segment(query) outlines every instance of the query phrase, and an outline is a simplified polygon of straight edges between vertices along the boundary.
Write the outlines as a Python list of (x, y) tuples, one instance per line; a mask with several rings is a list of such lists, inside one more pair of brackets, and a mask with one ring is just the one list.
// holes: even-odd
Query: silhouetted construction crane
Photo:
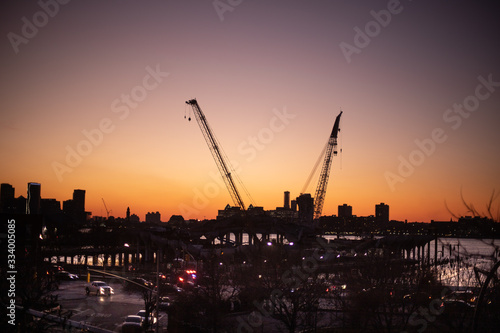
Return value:
[(342, 111), (336, 118), (331, 134), (327, 143), (313, 169), (302, 191), (303, 194), (309, 185), (310, 181), (312, 177), (315, 173), (321, 159), (324, 156), (323, 164), (318, 182), (314, 199), (314, 219), (320, 218), (322, 211), (328, 183), (329, 177), (332, 161), (332, 152), (335, 157), (337, 154), (337, 139), (339, 130), (339, 124)]
[(110, 216), (111, 211), (107, 209), (107, 207), (103, 198), (102, 199), (106, 212), (107, 219), (109, 219), (109, 214)]
[(316, 190), (315, 198), (314, 211), (314, 218), (316, 219), (320, 217), (322, 212), (330, 172), (332, 160), (332, 151), (334, 156), (337, 155), (337, 140), (339, 129), (339, 124), (342, 111), (336, 118), (327, 146), (322, 169)]
[[(204, 136), (206, 142), (211, 152), (228, 190), (232, 199), (234, 204), (244, 210), (246, 210), (245, 205), (239, 193), (234, 181), (231, 171), (229, 161), (222, 148), (212, 131), (196, 99), (192, 99), (186, 102), (186, 104), (190, 105), (192, 108), (197, 121)], [(240, 184), (244, 189), (248, 196), (249, 195), (240, 180)], [(190, 116), (188, 120), (191, 120)]]

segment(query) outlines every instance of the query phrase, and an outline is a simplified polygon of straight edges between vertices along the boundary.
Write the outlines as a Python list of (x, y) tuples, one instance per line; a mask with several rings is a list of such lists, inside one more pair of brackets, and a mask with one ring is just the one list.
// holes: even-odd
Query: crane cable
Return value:
[[(255, 202), (247, 189), (244, 185), (226, 154), (212, 130), (209, 124), (205, 120), (206, 127), (210, 137), (216, 142), (217, 148), (222, 159), (225, 163), (230, 176), (232, 176), (239, 184), (252, 204), (255, 206)], [(217, 162), (216, 163), (222, 178), (229, 190), (230, 186), (226, 178), (222, 175), (227, 171), (222, 170)], [(193, 110), (193, 106), (189, 107), (186, 101), (185, 110), (185, 114), (184, 118), (186, 118), (186, 106), (188, 111), (187, 110), (188, 121), (191, 121), (191, 111)], [(198, 113), (194, 112), (195, 117), (201, 128), (202, 126), (198, 117)], [(230, 195), (233, 201), (238, 201), (236, 197), (232, 194), (230, 189)], [(202, 133), (208, 145), (207, 136), (202, 128)], [(203, 114), (198, 104), (197, 103), (199, 111)], [(209, 143), (209, 149), (214, 153)], [(238, 198), (239, 194), (236, 188), (235, 188)], [(245, 203), (241, 202), (242, 206)], [(233, 184), (234, 187), (237, 184)], [(242, 201), (241, 197), (239, 199)], [(241, 207), (242, 209), (245, 207)]]
[(191, 121), (191, 110), (187, 104), (185, 104), (185, 112), (184, 119), (186, 119), (187, 117), (188, 121)]
[(327, 141), (314, 166), (301, 192), (301, 194), (306, 193), (307, 190), (311, 182), (311, 180), (315, 175), (317, 173), (318, 167), (320, 163), (324, 158), (328, 144), (328, 141)]
[[(342, 118), (339, 122), (339, 130), (338, 130), (340, 133), (340, 151), (339, 149), (340, 157), (340, 170), (342, 170), (342, 156), (343, 138), (343, 134), (341, 130), (342, 126), (340, 126), (340, 122), (342, 122)], [(342, 113), (342, 109), (340, 109), (341, 111)]]

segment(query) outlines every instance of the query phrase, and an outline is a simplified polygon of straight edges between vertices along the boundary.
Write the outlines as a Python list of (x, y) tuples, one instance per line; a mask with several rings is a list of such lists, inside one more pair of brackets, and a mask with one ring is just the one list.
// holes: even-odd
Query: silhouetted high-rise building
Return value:
[(67, 200), (63, 201), (63, 209), (64, 213), (65, 213), (69, 215), (73, 214), (74, 210), (74, 203), (72, 199)]
[(306, 193), (305, 194), (301, 194), (296, 200), (297, 206), (298, 204), (299, 209), (298, 213), (299, 219), (302, 223), (310, 223), (313, 221), (314, 211), (314, 200), (311, 195), (312, 194)]
[(75, 213), (80, 213), (85, 212), (85, 190), (77, 189), (75, 189), (73, 193), (73, 207), (75, 211)]
[(41, 191), (41, 185), (40, 183), (30, 182), (28, 185), (26, 208), (26, 214), (40, 214)]
[(15, 202), (14, 207), (15, 212), (19, 214), (26, 214), (26, 208), (27, 200), (24, 196), (20, 196), (16, 198), (15, 197), (14, 202)]
[(284, 194), (284, 206), (282, 206), (286, 209), (290, 209), (290, 193), (289, 191), (285, 191)]
[(338, 217), (343, 218), (348, 218), (352, 217), (352, 206), (345, 204), (338, 206)]
[(389, 222), (389, 206), (383, 203), (382, 203), (375, 205), (375, 218), (376, 222)]
[(2, 202), (6, 199), (14, 199), (15, 195), (15, 190), (13, 186), (9, 184), (5, 183), (3, 183), (1, 184), (0, 193), (0, 199)]
[(161, 223), (161, 216), (159, 212), (154, 213), (152, 212), (148, 212), (146, 215), (146, 222), (149, 223)]
[(74, 222), (80, 223), (84, 223), (87, 218), (87, 214), (85, 211), (85, 190), (75, 189), (73, 193), (73, 199), (63, 201), (63, 212), (68, 216), (72, 218)]
[(57, 214), (61, 213), (61, 206), (60, 202), (55, 199), (41, 199), (41, 213), (45, 215)]
[(9, 212), (14, 212), (15, 210), (15, 190), (13, 186), (9, 184), (5, 183), (1, 183), (0, 194), (0, 212), (8, 213)]

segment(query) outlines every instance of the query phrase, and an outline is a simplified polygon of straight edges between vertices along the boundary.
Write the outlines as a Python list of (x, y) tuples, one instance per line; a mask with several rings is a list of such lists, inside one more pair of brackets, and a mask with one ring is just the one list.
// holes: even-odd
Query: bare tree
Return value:
[(274, 244), (260, 253), (260, 264), (256, 264), (256, 269), (261, 273), (258, 280), (260, 285), (260, 299), (255, 300), (254, 304), (260, 312), (279, 321), (290, 332), (307, 329), (311, 329), (316, 327), (320, 298), (325, 296), (326, 286), (324, 279), (319, 277), (317, 270), (318, 266), (317, 260), (310, 257), (302, 259), (297, 254), (291, 255), (285, 250), (284, 245)]
[(238, 297), (240, 290), (240, 285), (234, 277), (234, 270), (225, 263), (214, 252), (211, 257), (207, 259), (203, 262), (203, 269), (198, 269), (197, 276), (197, 285), (185, 285), (186, 289), (182, 298), (178, 298), (175, 302), (169, 318), (169, 331), (176, 332), (182, 332), (186, 331), (195, 332), (216, 332), (220, 331), (223, 325), (224, 316), (231, 310), (231, 302)]
[[(488, 218), (495, 222), (500, 222), (500, 202), (495, 213), (494, 207), (495, 201), (500, 197), (500, 193), (494, 193), (497, 191), (493, 190), (491, 195), (488, 201), (485, 206), (486, 211), (478, 210), (472, 202), (468, 202), (464, 197), (463, 193), (461, 188), (460, 195), (462, 203), (466, 209), (467, 213), (471, 213), (473, 216), (484, 217)], [(449, 209), (445, 200), (445, 206), (448, 211), (454, 218), (459, 219), (460, 217)]]
[(143, 325), (144, 325), (145, 330), (148, 330), (153, 323), (150, 322), (150, 318), (152, 318), (152, 314), (155, 308), (156, 302), (156, 293), (155, 293), (151, 290), (143, 290), (143, 299), (145, 303), (145, 320)]

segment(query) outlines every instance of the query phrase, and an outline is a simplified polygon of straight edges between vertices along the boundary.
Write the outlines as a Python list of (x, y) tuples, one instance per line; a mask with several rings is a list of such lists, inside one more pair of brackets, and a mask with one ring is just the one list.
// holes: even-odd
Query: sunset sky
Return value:
[[(102, 197), (114, 216), (124, 216), (128, 207), (143, 220), (147, 211), (160, 211), (163, 221), (180, 214), (187, 218), (214, 218), (231, 200), (186, 99), (196, 98), (209, 123), (256, 204), (270, 210), (283, 205), (283, 191), (290, 191), (292, 199), (299, 195), (330, 134), (336, 115), (343, 110), (338, 143), (343, 152), (334, 158), (323, 211), (324, 215), (337, 214), (337, 206), (347, 202), (358, 216), (374, 215), (375, 204), (383, 202), (390, 206), (390, 219), (414, 221), (450, 220), (445, 202), (456, 215), (467, 215), (459, 194), (482, 211), (494, 189), (500, 194), (500, 13), (497, 1), (286, 1), (242, 0), (201, 1), (75, 1), (4, 1), (0, 6), (1, 19), (0, 144), (0, 182), (13, 184), (17, 195), (26, 196), (27, 182), (40, 182), (42, 198), (70, 199), (74, 189), (86, 189), (86, 209), (96, 216), (106, 216)], [(307, 191), (314, 195), (317, 176)]]

